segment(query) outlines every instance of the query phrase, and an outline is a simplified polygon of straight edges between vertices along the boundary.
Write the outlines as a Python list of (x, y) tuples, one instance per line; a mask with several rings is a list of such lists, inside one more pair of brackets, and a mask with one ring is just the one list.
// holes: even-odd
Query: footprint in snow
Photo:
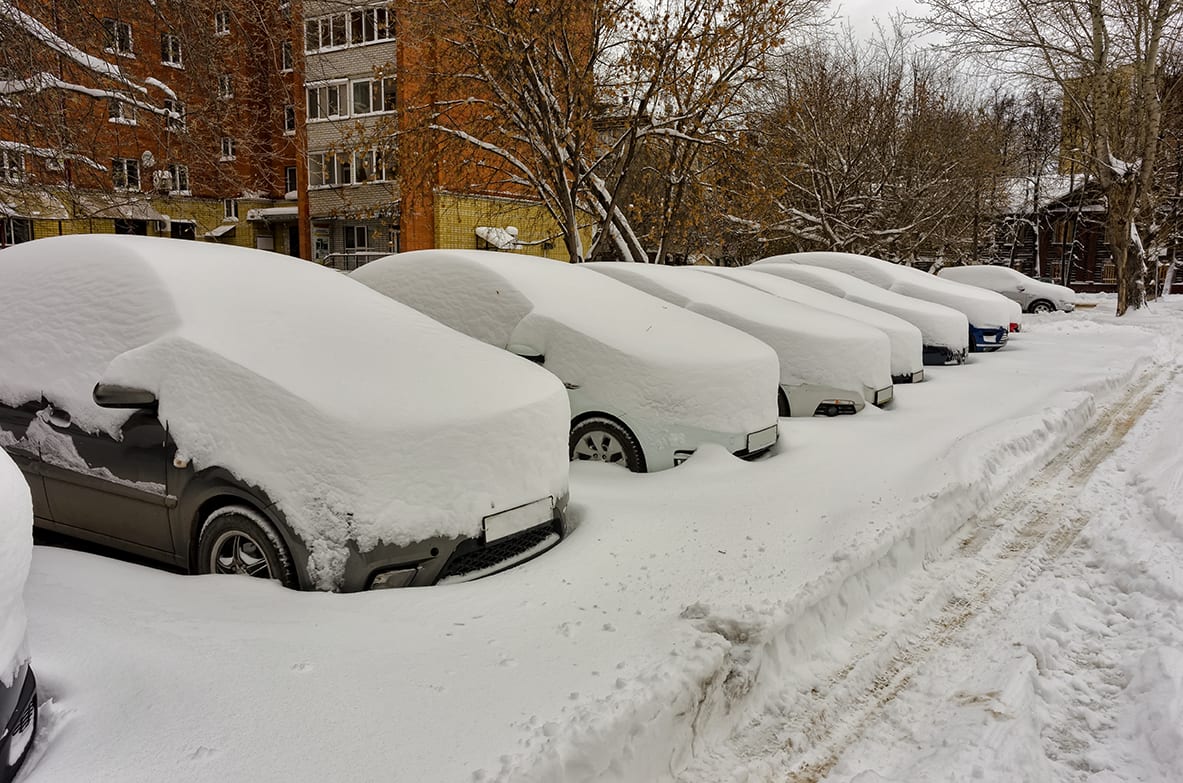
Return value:
[(298, 673), (306, 673), (314, 670), (313, 664), (306, 662), (300, 662), (292, 665), (291, 670)]
[(189, 754), (189, 759), (195, 761), (203, 760), (215, 756), (220, 752), (216, 749), (203, 746), (199, 746), (196, 750)]

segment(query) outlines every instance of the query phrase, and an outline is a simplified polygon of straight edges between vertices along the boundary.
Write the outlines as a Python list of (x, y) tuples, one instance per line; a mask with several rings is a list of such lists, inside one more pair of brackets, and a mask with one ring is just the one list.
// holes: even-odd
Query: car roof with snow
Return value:
[[(492, 251), (439, 249), (396, 254), (365, 264), (351, 277), (470, 336), (519, 353), (545, 355), (545, 366), (566, 382), (613, 397), (623, 408), (651, 408), (655, 414), (691, 419), (719, 429), (762, 428), (769, 402), (767, 390), (777, 382), (776, 357), (767, 346), (738, 330), (687, 311), (614, 280), (554, 259)], [(729, 407), (717, 404), (724, 397), (733, 401)]]
[(618, 262), (596, 262), (584, 266), (635, 286), (641, 290), (746, 331), (771, 345), (780, 357), (782, 383), (790, 385), (805, 383), (836, 386), (860, 391), (864, 386), (877, 389), (890, 385), (890, 348), (886, 336), (881, 332), (858, 322), (763, 292), (740, 283), (686, 269), (651, 264)]
[(180, 448), (198, 468), (218, 464), (267, 491), (318, 558), (317, 545), (341, 551), (346, 528), (363, 544), (384, 541), (401, 545), (435, 535), (474, 535), (488, 509), (565, 492), (567, 399), (562, 387), (551, 374), (462, 335), (329, 269), (280, 254), (180, 240), (108, 235), (80, 235), (37, 240), (0, 252), (0, 401), (17, 405), (42, 397), (67, 410), (81, 429), (115, 434), (131, 412), (97, 407), (90, 396), (96, 381), (145, 388), (159, 397), (159, 414)]
[(832, 252), (803, 252), (774, 257), (777, 262), (797, 263), (823, 267), (849, 274), (887, 290), (908, 296), (952, 307), (963, 312), (975, 327), (1007, 327), (1015, 321), (1014, 304), (998, 294), (945, 280), (918, 270), (873, 257), (855, 254)]
[(22, 595), (32, 556), (32, 512), (29, 486), (11, 458), (0, 447), (0, 681), (9, 681), (14, 672), (23, 661), (26, 619)]
[(1048, 296), (1057, 296), (1074, 302), (1075, 291), (1069, 287), (1057, 284), (1044, 282), (1005, 266), (981, 264), (983, 265), (953, 266), (944, 267), (937, 273), (940, 277), (958, 282), (996, 290), (1003, 285), (1021, 285), (1032, 290), (1046, 291)]

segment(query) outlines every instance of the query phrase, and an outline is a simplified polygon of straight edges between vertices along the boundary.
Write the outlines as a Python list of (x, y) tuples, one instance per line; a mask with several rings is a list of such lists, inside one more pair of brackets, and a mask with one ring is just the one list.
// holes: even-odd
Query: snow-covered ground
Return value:
[(933, 368), (923, 384), (898, 387), (893, 405), (842, 418), (782, 420), (782, 440), (768, 458), (749, 464), (708, 448), (677, 469), (644, 476), (593, 463), (572, 465), (571, 510), (577, 528), (564, 544), (524, 566), (482, 581), (443, 587), (350, 595), (297, 593), (243, 578), (185, 577), (77, 552), (37, 547), (26, 595), (31, 650), (43, 693), (41, 745), (22, 781), (355, 780), (437, 781), (748, 780), (918, 781), (923, 780), (1170, 780), (1183, 778), (1183, 610), (1178, 609), (1183, 545), (1183, 456), (1175, 444), (1183, 396), (1173, 378), (1183, 352), (1183, 297), (1114, 323), (1111, 300), (1073, 314), (1035, 317), (1007, 348), (957, 367)]

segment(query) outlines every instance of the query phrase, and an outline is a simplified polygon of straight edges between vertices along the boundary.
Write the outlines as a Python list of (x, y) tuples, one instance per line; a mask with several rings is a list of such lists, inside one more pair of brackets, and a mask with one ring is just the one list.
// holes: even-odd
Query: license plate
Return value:
[(502, 512), (484, 518), (485, 540), (489, 543), (528, 529), (552, 520), (554, 516), (553, 499), (548, 497)]
[(894, 393), (894, 387), (886, 387), (877, 391), (875, 395), (875, 404), (878, 405), (885, 404), (893, 399)]
[(747, 448), (750, 453), (771, 447), (777, 441), (777, 424), (765, 429), (749, 434), (747, 441)]

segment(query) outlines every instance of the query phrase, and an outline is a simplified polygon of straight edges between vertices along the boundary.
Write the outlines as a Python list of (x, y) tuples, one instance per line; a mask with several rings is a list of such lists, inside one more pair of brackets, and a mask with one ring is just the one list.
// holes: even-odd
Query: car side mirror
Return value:
[(511, 344), (507, 347), (510, 352), (536, 363), (541, 364), (545, 363), (545, 357), (542, 351), (532, 347), (520, 344)]
[(94, 388), (92, 395), (94, 401), (99, 407), (113, 409), (146, 409), (155, 410), (158, 404), (157, 396), (149, 391), (132, 387), (99, 383)]

